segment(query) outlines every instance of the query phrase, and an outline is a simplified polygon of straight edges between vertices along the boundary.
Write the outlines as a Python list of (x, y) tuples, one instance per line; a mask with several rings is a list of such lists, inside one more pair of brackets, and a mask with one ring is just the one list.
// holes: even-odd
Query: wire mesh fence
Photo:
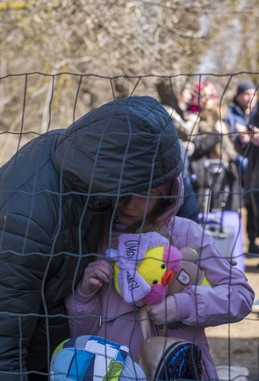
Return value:
[[(253, 288), (258, 287), (257, 253), (250, 259), (244, 254), (248, 247), (248, 223), (250, 223), (246, 201), (251, 194), (258, 194), (253, 182), (249, 188), (244, 176), (249, 163), (256, 164), (259, 148), (256, 144), (257, 131), (254, 116), (257, 105), (258, 73), (212, 74), (186, 74), (167, 76), (150, 75), (109, 77), (92, 74), (82, 74), (63, 72), (53, 74), (33, 72), (3, 76), (0, 81), (1, 109), (0, 139), (1, 189), (0, 193), (1, 219), (1, 298), (0, 327), (1, 331), (0, 380), (39, 380), (49, 378), (51, 357), (55, 347), (64, 339), (82, 333), (75, 322), (86, 319), (84, 334), (101, 333), (111, 341), (112, 325), (118, 320), (126, 336), (121, 332), (122, 344), (134, 347), (135, 334), (142, 335), (137, 325), (139, 304), (133, 303), (134, 307), (121, 307), (121, 298), (111, 280), (107, 281), (107, 291), (96, 298), (95, 303), (103, 304), (101, 311), (94, 308), (79, 313), (70, 306), (71, 318), (65, 308), (64, 299), (70, 294), (79, 296), (78, 283), (91, 262), (103, 259), (103, 245), (114, 249), (114, 225), (134, 217), (117, 208), (133, 195), (141, 200), (149, 200), (144, 207), (140, 225), (126, 232), (130, 234), (159, 229), (159, 233), (181, 250), (192, 242), (199, 258), (194, 261), (204, 273), (209, 284), (191, 286), (192, 303), (196, 306), (192, 316), (184, 315), (171, 328), (174, 334), (187, 330), (187, 338), (205, 346), (203, 379), (216, 380), (206, 369), (206, 360), (209, 364), (204, 328), (208, 333), (211, 352), (221, 380), (259, 380), (258, 313), (248, 314), (252, 294), (239, 270), (245, 273)], [(170, 179), (156, 180), (176, 166), (177, 149), (172, 156), (167, 156), (173, 135), (165, 115), (174, 122), (181, 142), (185, 193), (174, 190), (170, 196), (175, 207), (165, 228), (149, 221), (149, 204), (165, 195), (151, 191), (160, 187)], [(237, 95), (237, 85), (247, 83), (250, 75), (255, 79), (245, 118), (247, 124), (232, 130), (226, 122), (228, 109)], [(153, 97), (162, 103), (165, 114), (152, 103), (148, 110), (134, 118), (124, 104), (114, 111), (101, 106), (109, 102), (131, 98), (138, 104), (136, 97)], [(184, 223), (176, 222), (183, 216), (192, 219), (199, 225), (199, 238), (184, 230)], [(163, 133), (155, 143), (150, 125), (162, 123)], [(188, 196), (195, 196), (188, 211), (180, 208), (181, 204), (187, 207)], [(143, 124), (149, 132), (138, 130), (138, 124)], [(240, 148), (235, 143), (241, 135), (243, 140)], [(157, 169), (158, 162), (164, 168), (161, 175)], [(249, 156), (249, 147), (253, 147), (254, 157)], [(77, 375), (72, 375), (70, 379), (82, 379)], [(193, 260), (187, 259), (184, 263), (193, 264)], [(68, 319), (73, 324), (68, 331)], [(216, 290), (223, 295), (216, 298)], [(211, 291), (200, 292), (200, 287)], [(248, 329), (247, 336), (241, 331)], [(199, 303), (204, 305), (200, 311)], [(257, 288), (254, 293), (259, 297)], [(206, 251), (207, 244), (211, 251)], [(257, 231), (254, 238), (256, 244)]]

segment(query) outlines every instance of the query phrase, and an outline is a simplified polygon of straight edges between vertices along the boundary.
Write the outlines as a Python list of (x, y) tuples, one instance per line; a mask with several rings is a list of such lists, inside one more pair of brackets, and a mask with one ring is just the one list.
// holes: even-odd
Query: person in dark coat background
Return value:
[(239, 175), (240, 182), (245, 192), (244, 203), (247, 213), (247, 223), (246, 230), (249, 242), (248, 252), (251, 253), (259, 254), (259, 247), (257, 246), (255, 241), (256, 237), (256, 230), (253, 206), (250, 192), (246, 192), (249, 183), (250, 169), (246, 166), (250, 166), (248, 157), (250, 154), (247, 150), (250, 145), (250, 137), (247, 131), (247, 127), (251, 122), (251, 117), (255, 109), (256, 103), (257, 101), (256, 86), (253, 82), (247, 81), (243, 81), (238, 84), (233, 101), (229, 106), (225, 121), (228, 125), (230, 130), (230, 135), (235, 145), (235, 147), (238, 153), (236, 164)]
[(118, 204), (121, 196), (131, 193), (140, 193), (154, 187), (158, 187), (177, 177), (182, 172), (183, 166), (180, 147), (176, 130), (167, 112), (161, 104), (151, 97), (131, 97), (113, 101), (89, 112), (66, 129), (52, 131), (32, 140), (15, 154), (0, 170), (0, 364), (0, 379), (6, 381), (47, 380), (48, 366), (53, 349), (69, 335), (67, 320), (65, 316), (64, 297), (73, 291), (82, 275), (86, 266), (97, 251), (103, 227), (103, 215), (110, 208)]
[(256, 229), (256, 236), (259, 237), (259, 175), (258, 177), (259, 171), (259, 102), (257, 102), (257, 105), (253, 112), (251, 120), (251, 124), (249, 130), (250, 132), (252, 129), (252, 137), (251, 141), (252, 145), (250, 146), (251, 152), (249, 158), (248, 165), (248, 169), (251, 173), (251, 183), (250, 187), (251, 191), (251, 198), (254, 212)]
[[(254, 213), (254, 222), (256, 229), (256, 236), (259, 237), (259, 175), (258, 177), (259, 171), (259, 102), (257, 102), (257, 105), (254, 110), (252, 116), (249, 131), (252, 135), (249, 158), (248, 165), (248, 170), (250, 173), (250, 188), (252, 205)], [(259, 300), (256, 300), (254, 303), (252, 308), (253, 312), (259, 313)], [(259, 259), (259, 254), (253, 255)], [(256, 266), (259, 267), (259, 262)]]
[[(245, 197), (250, 200), (251, 205), (250, 208), (251, 209), (247, 219), (248, 231), (253, 234), (254, 245), (257, 247), (253, 250), (249, 249), (248, 257), (254, 257), (259, 259), (259, 247), (255, 243), (257, 237), (259, 237), (259, 163), (259, 101), (251, 114), (250, 122), (236, 143), (237, 147), (243, 155), (246, 155), (248, 162), (244, 180), (245, 182)], [(259, 313), (259, 300), (256, 300), (253, 305), (253, 312)]]
[[(251, 228), (254, 232), (254, 242), (257, 236), (259, 238), (259, 175), (258, 177), (259, 171), (259, 102), (253, 111), (250, 123), (247, 128), (247, 133), (244, 133), (246, 136), (245, 140), (249, 139), (248, 143), (244, 143), (243, 147), (244, 153), (248, 157), (248, 162), (246, 171), (245, 176), (245, 183), (246, 197), (250, 197), (252, 213), (250, 214), (253, 220), (247, 222), (251, 224)], [(249, 250), (259, 257), (259, 247), (255, 250)]]

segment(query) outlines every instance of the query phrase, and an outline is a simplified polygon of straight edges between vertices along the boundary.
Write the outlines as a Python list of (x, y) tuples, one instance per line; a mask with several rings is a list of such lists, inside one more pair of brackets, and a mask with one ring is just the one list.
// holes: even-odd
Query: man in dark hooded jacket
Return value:
[(74, 290), (83, 273), (85, 267), (97, 251), (102, 231), (104, 212), (118, 203), (121, 196), (146, 191), (151, 187), (158, 187), (176, 177), (181, 173), (183, 166), (177, 133), (167, 111), (152, 97), (133, 97), (113, 101), (90, 112), (66, 129), (53, 131), (34, 139), (17, 152), (0, 170), (0, 311), (0, 380), (10, 381), (41, 380), (47, 379), (49, 361), (54, 348), (69, 335), (63, 300), (65, 296)]
[(234, 96), (233, 101), (228, 108), (227, 114), (225, 120), (229, 127), (231, 135), (230, 135), (235, 145), (235, 147), (238, 153), (236, 164), (242, 185), (245, 191), (244, 205), (247, 212), (247, 221), (246, 230), (249, 243), (248, 252), (252, 254), (259, 254), (259, 248), (256, 244), (256, 227), (254, 222), (255, 220), (253, 205), (251, 197), (251, 192), (248, 191), (247, 185), (249, 185), (249, 181), (248, 176), (250, 176), (250, 171), (247, 167), (249, 160), (248, 156), (252, 155), (247, 151), (250, 144), (250, 137), (246, 130), (248, 125), (251, 123), (251, 117), (254, 112), (257, 100), (257, 95), (256, 93), (257, 89), (255, 84), (249, 81), (239, 82), (237, 87), (235, 96)]

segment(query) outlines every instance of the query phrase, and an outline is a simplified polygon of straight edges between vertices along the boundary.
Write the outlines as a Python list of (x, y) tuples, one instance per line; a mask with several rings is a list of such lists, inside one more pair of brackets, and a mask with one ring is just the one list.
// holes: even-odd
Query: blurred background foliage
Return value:
[(1, 0), (0, 7), (1, 64), (0, 69), (0, 108), (2, 116), (0, 120), (0, 140), (4, 134), (5, 141), (13, 133), (17, 133), (18, 146), (22, 143), (21, 138), (26, 140), (37, 134), (55, 128), (63, 128), (90, 109), (112, 99), (131, 95), (148, 94), (160, 98), (173, 94), (173, 102), (177, 102), (177, 96), (187, 82), (196, 81), (200, 78), (206, 78), (214, 82), (223, 98), (223, 102), (227, 102), (241, 77), (258, 83), (259, 39), (258, 29), (259, 19), (259, 7), (258, 0), (225, 0), (218, 2), (207, 0), (150, 0), (43, 0), (9, 1)]

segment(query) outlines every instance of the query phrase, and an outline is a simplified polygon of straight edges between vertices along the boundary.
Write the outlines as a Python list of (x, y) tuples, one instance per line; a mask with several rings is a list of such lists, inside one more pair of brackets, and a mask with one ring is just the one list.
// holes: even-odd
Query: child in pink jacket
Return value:
[(242, 320), (250, 313), (254, 297), (254, 293), (243, 273), (225, 259), (220, 252), (211, 236), (203, 230), (201, 226), (190, 220), (175, 215), (181, 205), (183, 197), (183, 186), (181, 176), (175, 180), (144, 194), (127, 196), (109, 218), (103, 241), (100, 245), (100, 253), (96, 256), (96, 260), (90, 263), (85, 270), (84, 275), (75, 292), (67, 298), (66, 304), (69, 321), (71, 336), (86, 335), (96, 335), (105, 337), (110, 340), (129, 346), (131, 355), (136, 362), (143, 339), (139, 321), (139, 306), (133, 303), (126, 303), (116, 290), (113, 281), (113, 263), (106, 258), (104, 254), (106, 248), (117, 248), (117, 238), (119, 233), (157, 231), (165, 237), (169, 239), (170, 243), (180, 250), (185, 247), (191, 247), (199, 252), (199, 265), (211, 285), (186, 285), (182, 292), (169, 295), (160, 303), (147, 305), (149, 317), (154, 323), (152, 327), (153, 335), (162, 334), (162, 327), (165, 322), (170, 322), (169, 336), (179, 337), (196, 343), (202, 351), (202, 380), (212, 381), (218, 380), (217, 372), (210, 354), (205, 332), (206, 327), (232, 323)]

